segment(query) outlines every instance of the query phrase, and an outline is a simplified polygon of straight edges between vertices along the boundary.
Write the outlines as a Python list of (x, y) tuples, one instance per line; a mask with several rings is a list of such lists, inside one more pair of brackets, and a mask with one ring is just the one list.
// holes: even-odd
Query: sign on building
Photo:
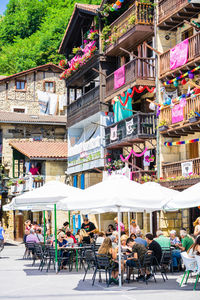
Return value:
[(193, 173), (193, 162), (191, 161), (187, 162), (185, 162), (181, 163), (182, 172), (182, 176), (186, 177), (192, 175)]

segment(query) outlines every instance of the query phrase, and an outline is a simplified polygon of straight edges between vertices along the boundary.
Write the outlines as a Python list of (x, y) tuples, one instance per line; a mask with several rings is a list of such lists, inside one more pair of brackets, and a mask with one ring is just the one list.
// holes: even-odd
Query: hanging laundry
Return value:
[(50, 104), (49, 107), (49, 114), (52, 115), (56, 113), (57, 103), (58, 98), (57, 94), (51, 93), (49, 93), (50, 98), (49, 103)]
[(126, 121), (126, 133), (127, 135), (131, 135), (133, 132), (134, 131), (133, 126), (133, 119), (129, 120), (131, 121)]
[(114, 89), (118, 89), (119, 88), (125, 84), (125, 66), (123, 66), (121, 67), (114, 72)]
[(40, 114), (44, 115), (45, 114), (49, 114), (49, 94), (45, 92), (37, 90), (38, 100), (39, 105), (40, 109)]
[(186, 40), (183, 41), (175, 46), (174, 48), (170, 49), (170, 69), (172, 70), (182, 66), (186, 64), (188, 60), (189, 43), (187, 38)]
[(156, 107), (155, 103), (151, 102), (149, 105), (149, 109), (155, 111)]
[(132, 116), (133, 115), (132, 108), (132, 98), (128, 97), (128, 101), (126, 101), (126, 92), (124, 97), (120, 96), (118, 97), (114, 97), (116, 98), (113, 106), (114, 116), (114, 122), (118, 122), (124, 119)]
[(114, 127), (110, 128), (110, 140), (113, 141), (117, 140), (118, 136), (117, 135), (117, 125)]
[(64, 109), (64, 105), (63, 102), (64, 98), (63, 95), (59, 95), (59, 111), (62, 111)]

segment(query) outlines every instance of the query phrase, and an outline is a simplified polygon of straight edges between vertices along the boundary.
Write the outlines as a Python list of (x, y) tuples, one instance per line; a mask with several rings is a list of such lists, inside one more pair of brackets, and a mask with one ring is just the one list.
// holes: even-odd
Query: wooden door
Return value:
[(191, 159), (198, 158), (199, 156), (198, 143), (192, 143), (190, 144), (189, 145), (189, 159)]
[(16, 226), (15, 231), (16, 229), (16, 240), (20, 241), (23, 240), (23, 226), (24, 228), (23, 223), (23, 215), (16, 215), (15, 218)]

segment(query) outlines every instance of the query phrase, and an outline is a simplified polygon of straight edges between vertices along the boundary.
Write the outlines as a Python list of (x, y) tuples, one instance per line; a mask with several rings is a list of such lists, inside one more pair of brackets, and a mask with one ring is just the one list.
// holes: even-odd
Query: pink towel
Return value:
[(176, 104), (178, 105), (175, 105), (171, 111), (172, 113), (172, 124), (177, 123), (183, 121), (184, 116), (183, 115), (183, 108), (181, 104)]
[(188, 54), (189, 46), (188, 39), (187, 39), (182, 42), (176, 45), (174, 48), (170, 49), (170, 69), (172, 70), (184, 65), (185, 64), (187, 63), (188, 58)]
[(114, 72), (114, 89), (118, 89), (119, 88), (123, 85), (125, 84), (125, 67), (124, 65), (118, 69)]

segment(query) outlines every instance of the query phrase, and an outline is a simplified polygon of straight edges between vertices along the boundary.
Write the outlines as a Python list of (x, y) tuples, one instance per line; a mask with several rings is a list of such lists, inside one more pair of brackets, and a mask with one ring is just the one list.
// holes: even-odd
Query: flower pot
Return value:
[(165, 131), (168, 129), (168, 126), (164, 125), (162, 126), (160, 126), (159, 129), (160, 132)]
[(17, 192), (17, 186), (16, 185), (12, 185), (11, 188), (11, 192), (12, 194)]
[(17, 190), (19, 192), (23, 192), (24, 190), (24, 184), (19, 184)]
[(198, 121), (198, 117), (193, 117), (189, 118), (189, 123), (193, 123)]

